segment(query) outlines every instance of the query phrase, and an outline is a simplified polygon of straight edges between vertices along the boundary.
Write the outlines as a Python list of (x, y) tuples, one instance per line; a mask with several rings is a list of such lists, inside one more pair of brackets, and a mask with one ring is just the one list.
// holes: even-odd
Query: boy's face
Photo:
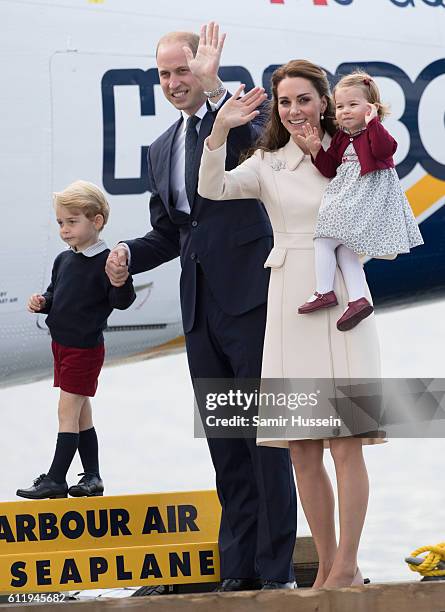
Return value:
[(102, 215), (97, 215), (92, 219), (87, 218), (79, 209), (68, 208), (56, 205), (56, 216), (59, 227), (60, 238), (71, 247), (78, 251), (82, 251), (97, 242), (100, 230), (103, 225), (103, 219)]

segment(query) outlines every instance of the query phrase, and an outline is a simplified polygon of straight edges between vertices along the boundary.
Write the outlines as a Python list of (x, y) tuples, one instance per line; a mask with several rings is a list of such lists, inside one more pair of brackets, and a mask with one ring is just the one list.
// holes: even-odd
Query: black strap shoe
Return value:
[(295, 589), (296, 587), (295, 583), (294, 581), (286, 582), (282, 582), (270, 580), (264, 580), (262, 590), (267, 590), (290, 589)]
[(219, 592), (247, 591), (252, 590), (260, 590), (262, 587), (262, 581), (254, 578), (255, 579), (224, 579), (217, 590)]
[(82, 477), (77, 485), (71, 486), (68, 490), (69, 495), (73, 497), (83, 497), (102, 496), (104, 491), (104, 487), (103, 482), (99, 475), (92, 473), (81, 473), (77, 475), (82, 476)]
[(32, 486), (26, 489), (19, 489), (16, 491), (16, 495), (28, 499), (48, 499), (67, 498), (68, 486), (66, 482), (61, 483), (57, 483), (46, 474), (42, 474), (35, 479)]

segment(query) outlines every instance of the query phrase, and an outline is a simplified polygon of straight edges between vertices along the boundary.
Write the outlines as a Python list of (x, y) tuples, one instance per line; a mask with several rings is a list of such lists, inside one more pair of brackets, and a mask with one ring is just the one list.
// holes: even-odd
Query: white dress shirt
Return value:
[[(185, 185), (185, 137), (189, 115), (181, 110), (183, 121), (177, 132), (172, 148), (170, 179), (170, 188), (175, 208), (189, 214), (191, 209), (186, 192)], [(217, 103), (213, 103), (209, 100), (205, 102), (195, 114), (200, 120), (196, 125), (198, 135), (201, 124), (203, 118), (208, 111), (207, 102), (213, 112), (218, 110), (226, 97), (227, 91), (225, 91)], [(128, 259), (128, 266), (130, 266), (131, 260), (131, 251), (127, 244), (122, 242), (118, 244), (126, 248)]]
[[(187, 127), (187, 122), (189, 115), (183, 111), (181, 111), (183, 122), (176, 134), (172, 149), (170, 180), (170, 190), (175, 208), (190, 215), (190, 204), (187, 197), (185, 186), (185, 138)], [(196, 125), (196, 129), (199, 135), (201, 123), (208, 110), (206, 101), (199, 110), (195, 114), (200, 120)], [(226, 96), (225, 91), (220, 100), (215, 104), (209, 101), (209, 104), (212, 111), (218, 110)]]

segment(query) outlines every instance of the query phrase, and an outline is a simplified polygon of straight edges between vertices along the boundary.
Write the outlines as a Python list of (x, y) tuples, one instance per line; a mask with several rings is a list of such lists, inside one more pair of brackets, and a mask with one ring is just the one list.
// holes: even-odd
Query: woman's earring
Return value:
[(324, 114), (321, 114), (320, 117), (321, 120), (324, 120)]

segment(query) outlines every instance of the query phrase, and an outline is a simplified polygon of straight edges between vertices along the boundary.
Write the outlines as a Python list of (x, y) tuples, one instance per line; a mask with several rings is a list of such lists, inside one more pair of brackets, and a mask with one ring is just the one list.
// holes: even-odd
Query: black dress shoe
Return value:
[(295, 583), (294, 581), (286, 582), (282, 582), (270, 580), (264, 580), (262, 590), (267, 590), (290, 589), (295, 589), (296, 587)]
[(27, 489), (18, 489), (15, 495), (29, 499), (46, 499), (67, 498), (68, 486), (66, 482), (61, 483), (57, 483), (45, 474), (41, 474), (38, 478), (35, 479), (32, 486)]
[(82, 477), (77, 485), (71, 486), (68, 490), (69, 495), (73, 497), (81, 497), (102, 496), (104, 491), (104, 487), (103, 482), (100, 477), (96, 474), (90, 473), (81, 473), (77, 475), (82, 476)]
[(257, 579), (224, 579), (217, 590), (219, 592), (247, 591), (252, 590), (259, 590), (262, 588), (262, 584), (261, 580)]

